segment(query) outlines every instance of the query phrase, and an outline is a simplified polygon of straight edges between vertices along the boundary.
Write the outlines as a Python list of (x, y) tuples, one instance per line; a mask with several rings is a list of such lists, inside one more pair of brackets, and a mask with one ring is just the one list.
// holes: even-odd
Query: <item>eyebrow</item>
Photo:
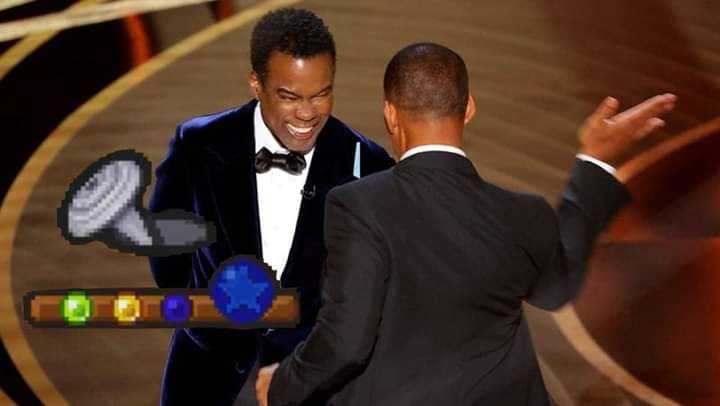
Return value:
[[(289, 90), (289, 89), (280, 87), (277, 91), (279, 93), (285, 93), (295, 97), (301, 98), (302, 96)], [(333, 89), (333, 85), (331, 84), (326, 87), (316, 94), (310, 97), (313, 97)]]

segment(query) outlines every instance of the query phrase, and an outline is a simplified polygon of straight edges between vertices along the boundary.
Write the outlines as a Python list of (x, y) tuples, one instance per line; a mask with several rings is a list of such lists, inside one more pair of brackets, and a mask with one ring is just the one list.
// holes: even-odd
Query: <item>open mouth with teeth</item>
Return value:
[(306, 140), (311, 138), (313, 134), (314, 130), (316, 126), (315, 125), (307, 127), (297, 127), (292, 125), (288, 123), (287, 126), (288, 130), (293, 137), (299, 140)]

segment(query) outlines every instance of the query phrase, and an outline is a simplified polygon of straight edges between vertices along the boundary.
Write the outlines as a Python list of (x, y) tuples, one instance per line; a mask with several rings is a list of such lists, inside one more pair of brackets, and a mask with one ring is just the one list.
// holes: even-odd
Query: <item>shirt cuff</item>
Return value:
[(602, 161), (585, 154), (579, 153), (576, 154), (576, 158), (585, 161), (590, 162), (598, 166), (610, 174), (614, 176), (616, 172), (616, 168)]

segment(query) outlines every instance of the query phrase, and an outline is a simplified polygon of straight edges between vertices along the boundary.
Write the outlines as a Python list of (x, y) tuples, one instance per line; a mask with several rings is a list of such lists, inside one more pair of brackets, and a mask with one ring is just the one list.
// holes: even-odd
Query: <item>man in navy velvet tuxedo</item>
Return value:
[(162, 385), (162, 405), (195, 404), (201, 405), (233, 404), (255, 362), (266, 365), (283, 359), (311, 330), (319, 308), (320, 274), (326, 252), (323, 243), (324, 196), (333, 187), (353, 180), (357, 177), (389, 168), (394, 162), (383, 149), (332, 116), (335, 51), (333, 38), (320, 18), (307, 10), (284, 9), (266, 15), (256, 24), (251, 41), (252, 70), (249, 80), (257, 99), (243, 106), (218, 113), (194, 118), (180, 125), (170, 144), (168, 155), (156, 171), (157, 183), (149, 206), (153, 213), (173, 208), (191, 211), (214, 223), (217, 229), (217, 242), (192, 254), (150, 259), (151, 268), (158, 286), (204, 288), (219, 265), (226, 259), (239, 254), (258, 256), (275, 269), (283, 287), (297, 287), (301, 298), (301, 322), (295, 329), (235, 330), (196, 328), (177, 330), (173, 336)]

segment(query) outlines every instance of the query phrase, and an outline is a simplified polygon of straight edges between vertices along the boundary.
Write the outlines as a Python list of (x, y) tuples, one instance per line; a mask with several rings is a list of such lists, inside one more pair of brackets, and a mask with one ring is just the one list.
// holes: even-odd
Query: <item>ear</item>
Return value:
[(476, 112), (476, 105), (474, 99), (470, 93), (468, 96), (468, 100), (466, 108), (464, 120), (464, 124), (468, 124), (474, 117)]
[(394, 105), (387, 100), (384, 100), (384, 118), (386, 129), (388, 133), (391, 137), (397, 134), (397, 129), (398, 125), (397, 118), (397, 110)]
[(405, 144), (404, 135), (401, 130), (399, 124), (398, 112), (395, 106), (385, 99), (384, 106), (384, 118), (385, 124), (394, 154), (397, 160), (399, 160), (405, 150)]
[(260, 93), (263, 89), (261, 80), (259, 74), (253, 70), (249, 75), (249, 83), (251, 91), (255, 98), (259, 100)]

